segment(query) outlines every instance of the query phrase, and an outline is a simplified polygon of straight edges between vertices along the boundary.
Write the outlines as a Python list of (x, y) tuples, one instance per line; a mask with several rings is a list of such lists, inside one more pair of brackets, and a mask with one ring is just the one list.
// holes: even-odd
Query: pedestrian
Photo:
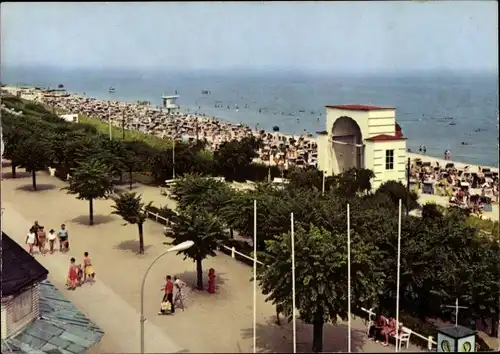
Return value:
[(283, 313), (283, 305), (279, 304), (277, 304), (276, 307), (276, 323), (277, 325), (281, 325), (280, 318), (280, 314)]
[(166, 282), (165, 287), (161, 289), (165, 292), (162, 301), (162, 308), (159, 314), (165, 314), (165, 309), (164, 311), (163, 304), (167, 302), (170, 303), (170, 311), (173, 315), (175, 312), (175, 310), (173, 302), (173, 295), (174, 285), (169, 274), (166, 277)]
[(61, 228), (58, 232), (57, 237), (58, 235), (59, 241), (60, 251), (63, 252), (67, 252), (69, 249), (69, 236), (68, 231), (66, 228), (65, 224), (63, 224), (62, 223)]
[(30, 255), (33, 255), (33, 248), (35, 244), (36, 236), (35, 229), (32, 227), (31, 227), (26, 237), (26, 243), (28, 247), (28, 251)]
[(176, 293), (175, 295), (174, 302), (175, 304), (180, 303), (182, 311), (186, 310), (185, 309), (185, 306), (183, 300), (184, 295), (183, 293), (183, 289), (186, 285), (185, 283), (176, 276), (174, 276), (174, 284)]
[(69, 269), (66, 283), (68, 291), (69, 290), (75, 290), (77, 285), (79, 284), (79, 278), (80, 266), (75, 264), (75, 258), (71, 258), (70, 261), (70, 265)]
[(426, 147), (424, 144), (423, 148), (422, 152), (423, 150), (423, 154), (427, 153), (426, 152)]
[(46, 237), (46, 233), (44, 229), (44, 226), (39, 226), (37, 233), (38, 245), (39, 250), (42, 255), (45, 255), (46, 251), (45, 252)]
[(95, 276), (95, 274), (93, 270), (92, 262), (88, 252), (84, 252), (83, 267), (84, 267), (83, 278), (83, 282), (87, 281), (87, 280), (91, 282), (91, 284), (93, 284)]
[(54, 248), (55, 240), (57, 239), (57, 235), (55, 234), (55, 230), (50, 228), (48, 236), (49, 246), (50, 254), (53, 254), (54, 252)]

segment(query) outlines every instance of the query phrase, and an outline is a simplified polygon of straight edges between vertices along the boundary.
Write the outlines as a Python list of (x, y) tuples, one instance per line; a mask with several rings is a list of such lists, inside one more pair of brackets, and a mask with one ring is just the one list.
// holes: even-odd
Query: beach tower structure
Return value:
[(162, 97), (163, 103), (163, 107), (167, 109), (168, 114), (172, 113), (171, 112), (179, 109), (179, 105), (176, 104), (176, 100), (180, 97), (177, 95), (163, 95)]
[(437, 337), (437, 352), (472, 352), (476, 351), (476, 345), (475, 341), (476, 331), (462, 326), (454, 326), (456, 327), (443, 328), (438, 330)]
[(395, 108), (355, 104), (347, 104), (343, 105), (326, 105), (326, 130), (318, 132), (318, 168), (328, 176), (341, 173), (351, 168), (363, 168), (372, 170), (376, 176), (371, 182), (374, 190), (383, 183), (390, 180), (406, 183), (406, 139), (403, 135), (401, 128), (396, 121)]

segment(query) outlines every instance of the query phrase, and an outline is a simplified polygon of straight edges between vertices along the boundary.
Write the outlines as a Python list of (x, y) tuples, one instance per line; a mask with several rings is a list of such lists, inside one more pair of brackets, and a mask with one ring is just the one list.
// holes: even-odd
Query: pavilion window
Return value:
[(394, 168), (394, 150), (392, 149), (390, 150), (386, 150), (385, 163), (385, 169), (388, 170), (393, 170)]

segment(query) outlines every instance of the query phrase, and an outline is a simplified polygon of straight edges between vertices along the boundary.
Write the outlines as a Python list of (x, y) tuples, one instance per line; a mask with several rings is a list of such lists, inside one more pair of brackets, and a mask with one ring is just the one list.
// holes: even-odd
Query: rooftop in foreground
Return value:
[(1, 348), (3, 353), (49, 353), (54, 354), (71, 353), (76, 354), (85, 353), (93, 346), (101, 340), (104, 332), (94, 324), (82, 313), (59, 291), (47, 280), (43, 280), (40, 284), (40, 318), (30, 324), (19, 334), (2, 342)]
[(393, 110), (396, 108), (392, 107), (382, 107), (373, 105), (351, 104), (344, 104), (342, 105), (328, 105), (324, 106), (327, 108), (336, 109), (346, 110), (357, 111), (367, 111), (386, 110)]

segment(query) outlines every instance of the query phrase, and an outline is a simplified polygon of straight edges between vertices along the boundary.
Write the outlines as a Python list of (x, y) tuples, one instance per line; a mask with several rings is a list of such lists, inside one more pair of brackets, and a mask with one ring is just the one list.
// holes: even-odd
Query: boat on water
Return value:
[(111, 87), (109, 89), (109, 93), (114, 93), (115, 92), (115, 88)]

